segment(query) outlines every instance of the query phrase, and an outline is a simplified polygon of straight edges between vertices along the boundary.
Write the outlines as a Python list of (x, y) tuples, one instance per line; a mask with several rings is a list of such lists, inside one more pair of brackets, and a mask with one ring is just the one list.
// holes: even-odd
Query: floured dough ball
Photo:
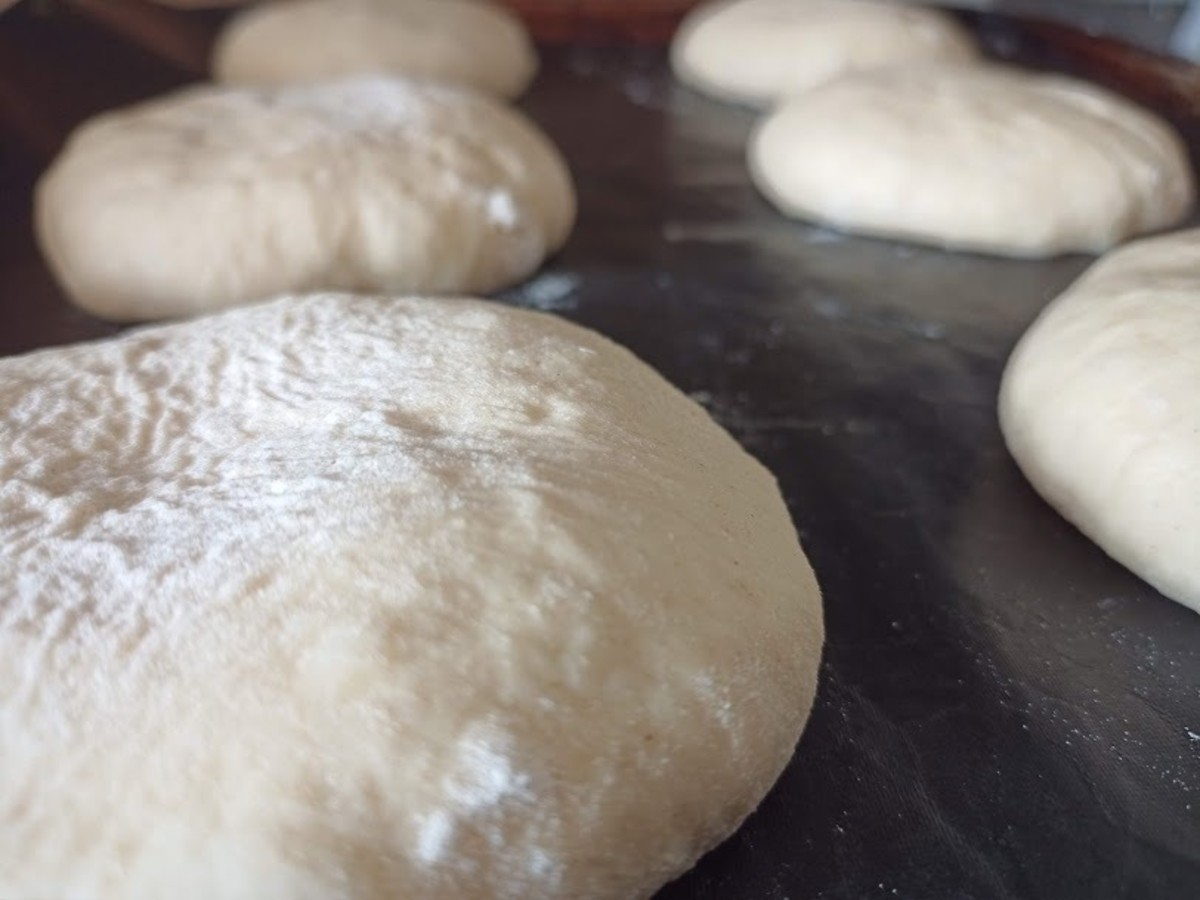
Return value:
[(219, 38), (214, 54), (214, 75), (219, 81), (248, 84), (276, 84), (382, 72), (459, 84), (504, 97), (516, 97), (528, 87), (537, 71), (537, 56), (526, 28), (516, 14), (486, 0), (276, 0), (255, 6), (233, 18)]
[(671, 63), (676, 76), (687, 85), (720, 99), (762, 107), (805, 91), (848, 72), (923, 61), (967, 62), (978, 54), (973, 39), (949, 17), (936, 11), (901, 3), (866, 0), (722, 0), (701, 5), (684, 20), (671, 46)]
[(270, 89), (198, 88), (99, 117), (82, 126), (38, 186), (36, 209), (39, 240), (55, 274), (78, 305), (106, 319), (135, 320), (203, 313), (291, 291), (330, 289), (364, 291), (489, 292), (522, 280), (565, 241), (575, 217), (575, 199), (569, 173), (554, 146), (521, 113), (472, 92), (388, 78), (365, 78), (316, 86)]
[(0, 815), (0, 897), (48, 900), (397, 900), (626, 900), (646, 896), (727, 835), (756, 806), (789, 759), (813, 699), (823, 629), (819, 593), (774, 480), (698, 407), (631, 355), (598, 335), (552, 317), (473, 301), (298, 296), (112, 340), (0, 361)]
[(999, 67), (924, 66), (848, 76), (784, 104), (762, 124), (750, 143), (750, 166), (757, 185), (785, 213), (848, 231), (1002, 255), (1040, 258), (1070, 251), (1101, 251), (1131, 236), (1175, 224), (1190, 211), (1194, 184), (1185, 147), (1171, 127), (1153, 114), (1102, 89), (1066, 78), (1028, 74)]
[(1135, 243), (1104, 258), (1046, 309), (1022, 339), (1007, 366), (1000, 398), (1001, 425), (1009, 448), (1031, 483), (1054, 507), (1110, 555), (1170, 597), (1200, 612), (1200, 401), (1200, 355), (1200, 230)]

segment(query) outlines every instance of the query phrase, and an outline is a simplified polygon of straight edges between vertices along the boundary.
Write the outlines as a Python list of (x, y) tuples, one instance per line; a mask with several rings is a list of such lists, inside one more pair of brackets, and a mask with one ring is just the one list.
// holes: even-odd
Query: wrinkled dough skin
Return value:
[(938, 65), (849, 76), (784, 104), (763, 122), (752, 139), (749, 154), (750, 169), (760, 190), (785, 213), (851, 232), (1004, 256), (1038, 258), (1069, 252), (1100, 252), (1130, 237), (1174, 225), (1193, 207), (1194, 185), (1186, 149), (1172, 127), (1152, 113), (1098, 87), (1062, 77), (1041, 76), (999, 66), (960, 67)]
[(971, 36), (948, 16), (932, 10), (901, 3), (870, 0), (721, 0), (700, 5), (684, 19), (671, 45), (671, 64), (676, 77), (686, 85), (717, 99), (762, 108), (800, 94), (847, 73), (922, 62), (970, 63), (979, 53)]
[(292, 291), (325, 290), (451, 293), (495, 291), (524, 279), (566, 240), (574, 221), (576, 202), (569, 171), (553, 144), (521, 113), (472, 91), (373, 76), (310, 86), (265, 89), (198, 87), (97, 117), (81, 126), (37, 186), (36, 219), (41, 247), (55, 275), (77, 305), (105, 319), (132, 321), (202, 314)]
[(1030, 482), (1049, 503), (1114, 558), (1168, 596), (1200, 612), (1200, 393), (1200, 359), (1195, 351), (1200, 342), (1200, 230), (1136, 242), (1105, 257), (1043, 312), (1015, 349), (1003, 378), (999, 414), (1007, 445)]
[(524, 93), (536, 74), (538, 62), (535, 48), (520, 18), (502, 6), (483, 0), (276, 0), (256, 5), (234, 17), (219, 37), (213, 56), (213, 78), (226, 83), (266, 85), (317, 81), (360, 74), (387, 73), (460, 85), (508, 99)]
[(698, 407), (629, 353), (593, 333), (549, 316), (472, 301), (309, 295), (103, 341), (0, 361), (0, 878), (0, 897), (46, 900), (624, 900), (647, 896), (733, 830), (760, 800), (788, 761), (812, 703), (822, 639), (821, 598), (774, 480)]

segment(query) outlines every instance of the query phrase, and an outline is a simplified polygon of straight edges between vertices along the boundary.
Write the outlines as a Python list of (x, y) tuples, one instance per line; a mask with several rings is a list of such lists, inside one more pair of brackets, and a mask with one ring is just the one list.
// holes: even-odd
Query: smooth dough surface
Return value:
[(1031, 483), (1050, 504), (1113, 557), (1168, 596), (1200, 612), (1200, 378), (1200, 230), (1137, 242), (1105, 257), (1043, 312), (1019, 343), (1006, 368), (1000, 398), (1000, 419), (1008, 447)]
[(0, 897), (46, 900), (629, 900), (647, 895), (728, 834), (755, 807), (788, 761), (813, 699), (823, 629), (819, 593), (774, 480), (697, 406), (629, 353), (595, 334), (550, 316), (472, 301), (299, 296), (109, 340), (0, 361), (0, 887)]
[(513, 12), (485, 0), (273, 0), (242, 12), (226, 26), (214, 50), (213, 72), (218, 81), (245, 84), (275, 84), (310, 81), (366, 73), (389, 73), (457, 84), (505, 97), (516, 97), (528, 87), (537, 70), (537, 54), (522, 21)]
[(564, 242), (575, 219), (575, 196), (569, 173), (558, 151), (527, 118), (499, 102), (461, 89), (382, 77), (366, 77), (319, 85), (261, 89), (200, 87), (98, 117), (80, 127), (37, 187), (36, 219), (41, 246), (55, 274), (76, 303), (97, 315), (121, 321), (201, 314), (291, 291), (334, 290), (441, 293), (490, 292), (524, 279)]
[(671, 63), (676, 76), (689, 86), (723, 100), (765, 107), (849, 72), (923, 61), (969, 62), (978, 55), (973, 39), (945, 14), (903, 3), (869, 0), (722, 0), (698, 6), (684, 21), (672, 42)]
[(1186, 149), (1171, 127), (1152, 113), (1095, 86), (1061, 77), (1029, 74), (1000, 67), (923, 66), (850, 76), (786, 103), (762, 124), (750, 143), (750, 167), (758, 187), (785, 213), (853, 232), (1015, 257), (1043, 257), (1071, 251), (1099, 252), (1131, 236), (1173, 225), (1186, 215), (1193, 204), (1193, 181)]

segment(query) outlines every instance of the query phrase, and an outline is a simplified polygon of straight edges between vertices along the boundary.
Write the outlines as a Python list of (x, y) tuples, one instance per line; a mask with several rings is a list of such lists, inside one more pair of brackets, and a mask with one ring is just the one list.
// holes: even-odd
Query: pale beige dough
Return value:
[(516, 14), (487, 0), (274, 0), (254, 6), (234, 17), (221, 35), (214, 51), (213, 70), (217, 81), (245, 84), (273, 84), (317, 80), (363, 73), (390, 73), (458, 84), (505, 97), (514, 97), (525, 91), (537, 72), (537, 55), (525, 26)]
[(684, 20), (671, 45), (671, 63), (676, 76), (684, 83), (716, 98), (756, 106), (767, 106), (850, 72), (921, 61), (969, 62), (978, 55), (973, 39), (949, 17), (936, 11), (903, 3), (869, 0), (721, 0), (700, 5)]
[(623, 900), (646, 897), (734, 829), (762, 798), (789, 759), (812, 704), (823, 634), (819, 592), (774, 479), (700, 409), (622, 347), (551, 316), (471, 301), (308, 295), (98, 342), (0, 361), (0, 872), (0, 897), (46, 900)]
[(1044, 311), (1020, 342), (1007, 366), (1000, 396), (1000, 420), (1009, 449), (1037, 491), (1108, 554), (1172, 598), (1200, 612), (1200, 370), (1200, 230), (1135, 243), (1104, 258)]
[(784, 213), (853, 232), (1015, 257), (1044, 257), (1071, 251), (1099, 252), (1129, 237), (1175, 224), (1190, 212), (1194, 190), (1190, 162), (1179, 135), (1156, 115), (1098, 87), (1061, 77), (1037, 75), (1000, 67), (921, 66), (847, 76), (784, 104), (761, 125), (750, 142), (749, 161), (756, 184)]
[(37, 187), (36, 218), (41, 246), (55, 274), (76, 304), (97, 315), (122, 321), (199, 314), (292, 291), (331, 289), (363, 291), (491, 292), (524, 279), (564, 242), (574, 222), (576, 202), (569, 173), (559, 153), (535, 125), (514, 109), (469, 91), (396, 79), (368, 77), (313, 86), (260, 89), (201, 87), (100, 116), (81, 127)]

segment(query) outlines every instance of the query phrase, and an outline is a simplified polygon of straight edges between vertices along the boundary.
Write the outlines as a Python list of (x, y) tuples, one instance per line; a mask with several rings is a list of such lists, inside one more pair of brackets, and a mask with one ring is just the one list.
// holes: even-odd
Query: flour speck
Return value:
[(418, 835), (417, 848), (419, 858), (426, 864), (436, 863), (444, 857), (454, 833), (454, 823), (445, 811), (437, 811), (425, 818), (422, 824)]
[(566, 311), (578, 308), (577, 293), (580, 283), (580, 278), (573, 274), (547, 272), (524, 285), (515, 295), (516, 301), (524, 306), (548, 312)]
[(489, 195), (487, 201), (487, 214), (490, 222), (505, 230), (511, 230), (518, 224), (519, 214), (514, 198), (507, 190), (494, 190)]
[(529, 777), (513, 770), (510, 759), (491, 742), (477, 738), (467, 738), (460, 744), (459, 751), (460, 772), (447, 787), (447, 793), (454, 802), (465, 811), (471, 812), (494, 806), (506, 797), (524, 794), (528, 791)]

